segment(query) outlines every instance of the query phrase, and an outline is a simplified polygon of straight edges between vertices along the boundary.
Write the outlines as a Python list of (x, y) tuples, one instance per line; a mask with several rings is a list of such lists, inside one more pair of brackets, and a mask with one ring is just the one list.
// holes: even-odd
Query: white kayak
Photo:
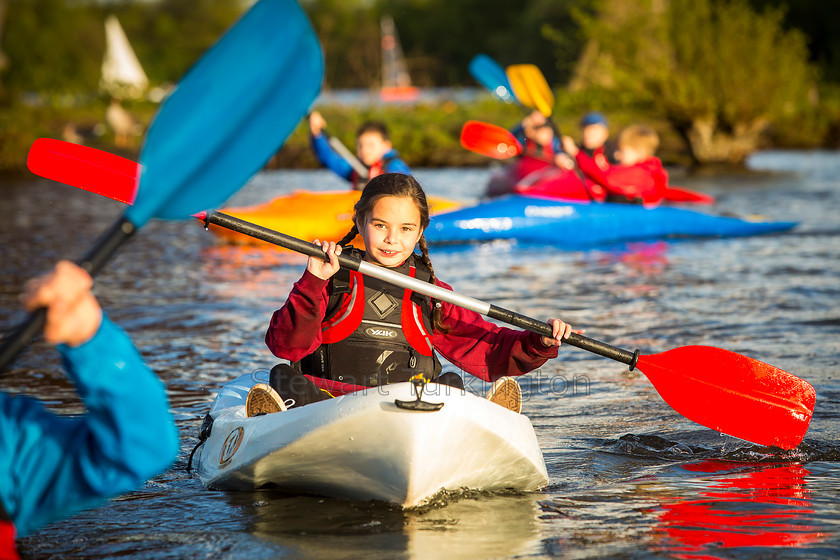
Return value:
[(464, 489), (534, 491), (549, 483), (545, 465), (530, 419), (472, 394), (437, 384), (428, 384), (421, 400), (431, 403), (444, 403), (441, 409), (429, 412), (399, 408), (394, 401), (417, 402), (413, 384), (401, 383), (353, 393), (281, 412), (246, 418), (245, 401), (249, 388), (260, 380), (248, 373), (228, 383), (219, 392), (209, 414), (213, 419), (211, 434), (196, 453), (197, 471), (204, 485), (215, 489), (250, 490), (270, 486), (286, 491), (358, 500), (384, 500), (407, 508), (418, 506), (442, 490), (457, 491)]

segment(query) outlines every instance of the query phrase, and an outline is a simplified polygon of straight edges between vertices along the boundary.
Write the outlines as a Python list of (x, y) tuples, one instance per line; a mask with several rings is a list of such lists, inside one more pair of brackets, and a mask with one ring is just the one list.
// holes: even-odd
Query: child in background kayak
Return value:
[(69, 416), (53, 414), (35, 399), (0, 392), (0, 559), (18, 558), (13, 541), (15, 534), (25, 535), (48, 523), (98, 504), (108, 498), (133, 490), (171, 465), (178, 453), (178, 435), (169, 407), (164, 386), (146, 365), (126, 334), (105, 316), (91, 291), (92, 279), (88, 273), (69, 261), (62, 261), (47, 275), (31, 282), (23, 299), (26, 309), (47, 308), (44, 337), (50, 344), (57, 344), (70, 378), (75, 384), (87, 410), (83, 415)]
[(359, 159), (368, 169), (366, 176), (360, 176), (350, 163), (333, 149), (323, 131), (326, 127), (326, 121), (319, 112), (314, 111), (310, 114), (309, 123), (312, 149), (320, 163), (351, 183), (355, 190), (362, 190), (367, 181), (383, 173), (396, 173), (411, 174), (409, 167), (400, 159), (397, 151), (393, 148), (387, 127), (379, 121), (370, 121), (361, 125), (356, 134), (356, 153)]
[(607, 170), (612, 163), (616, 163), (613, 157), (614, 147), (608, 147), (609, 129), (607, 118), (601, 113), (596, 111), (592, 111), (585, 114), (581, 119), (579, 125), (581, 136), (581, 143), (580, 150), (593, 159), (600, 169)]
[(568, 170), (574, 169), (574, 162), (564, 150), (553, 123), (548, 120), (540, 111), (534, 110), (528, 115), (515, 127), (510, 131), (522, 145), (524, 149), (523, 155), (551, 162), (558, 167)]
[(569, 136), (563, 136), (563, 144), (566, 151), (573, 156), (584, 175), (594, 183), (590, 190), (597, 201), (640, 203), (651, 206), (659, 204), (664, 197), (668, 187), (668, 175), (659, 159), (654, 155), (659, 144), (659, 138), (656, 132), (648, 127), (640, 125), (631, 125), (623, 130), (619, 136), (616, 157), (619, 165), (609, 165), (604, 169), (590, 156), (584, 150), (580, 150)]
[[(295, 284), (284, 306), (273, 313), (265, 341), (275, 356), (291, 361), (291, 365), (279, 364), (271, 370), (269, 384), (256, 384), (249, 393), (246, 404), (248, 416), (275, 412), (329, 398), (327, 393), (340, 394), (369, 387), (407, 381), (420, 374), (428, 381), (463, 389), (463, 380), (454, 371), (442, 374), (436, 351), (458, 367), (486, 381), (495, 382), (490, 394), (494, 401), (519, 412), (522, 403), (518, 385), (512, 377), (530, 372), (556, 356), (562, 339), (568, 337), (572, 327), (552, 318), (553, 338), (493, 325), (476, 313), (339, 267), (337, 256), (351, 250), (366, 261), (451, 289), (435, 277), (423, 233), (430, 221), (425, 194), (415, 178), (401, 174), (384, 174), (370, 180), (355, 207), (354, 226), (340, 243), (320, 243), (329, 260), (310, 258), (303, 276)], [(363, 252), (345, 245), (359, 233), (363, 237), (367, 250)], [(418, 244), (422, 254), (413, 253)]]

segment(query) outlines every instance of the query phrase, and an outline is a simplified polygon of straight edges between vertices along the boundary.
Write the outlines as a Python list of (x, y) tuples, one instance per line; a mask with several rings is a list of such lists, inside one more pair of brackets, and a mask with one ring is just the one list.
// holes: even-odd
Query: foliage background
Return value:
[[(468, 61), (479, 52), (488, 54), (504, 65), (523, 62), (538, 64), (557, 91), (556, 118), (564, 132), (574, 132), (576, 120), (589, 109), (606, 111), (614, 129), (639, 121), (653, 125), (664, 138), (660, 154), (667, 163), (689, 163), (690, 154), (683, 134), (675, 128), (667, 106), (643, 79), (634, 87), (606, 88), (594, 85), (581, 89), (570, 88), (593, 30), (583, 23), (597, 15), (601, 0), (525, 0), (518, 2), (493, 0), (300, 0), (320, 37), (326, 58), (326, 89), (379, 87), (379, 16), (393, 15), (414, 82), (421, 87), (479, 87), (467, 72)], [(104, 17), (116, 13), (153, 86), (173, 84), (213, 41), (248, 7), (249, 0), (0, 0), (0, 169), (23, 170), (26, 152), (33, 139), (44, 136), (60, 138), (70, 123), (86, 143), (115, 152), (112, 134), (101, 126), (107, 101), (97, 90), (104, 45)], [(770, 7), (778, 10), (780, 26), (797, 32), (813, 72), (809, 103), (773, 117), (761, 139), (762, 146), (837, 148), (840, 134), (840, 3), (817, 0), (742, 0), (758, 14)], [(521, 108), (484, 97), (473, 103), (441, 102), (408, 109), (400, 106), (322, 107), (332, 132), (350, 144), (355, 127), (366, 118), (379, 118), (389, 123), (396, 145), (411, 166), (487, 164), (486, 160), (466, 152), (457, 144), (458, 130), (469, 117), (511, 127), (523, 114)], [(304, 128), (300, 128), (274, 160), (273, 165), (314, 166)], [(700, 54), (716, 40), (685, 24), (684, 40)], [(152, 119), (156, 105), (141, 100), (126, 105), (144, 126)], [(717, 72), (734, 78), (755, 75), (756, 69), (740, 68), (728, 61), (717, 61)], [(616, 49), (631, 48), (638, 36), (618, 34)], [(140, 140), (124, 153), (136, 158)], [(637, 6), (646, 0), (628, 0), (624, 5)]]

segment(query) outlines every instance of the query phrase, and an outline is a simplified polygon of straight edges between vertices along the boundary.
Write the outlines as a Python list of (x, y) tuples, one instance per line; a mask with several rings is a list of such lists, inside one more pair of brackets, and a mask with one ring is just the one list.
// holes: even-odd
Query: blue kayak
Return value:
[(683, 237), (738, 237), (786, 231), (796, 226), (796, 222), (765, 221), (714, 215), (683, 208), (665, 206), (646, 208), (640, 205), (608, 203), (579, 203), (512, 195), (434, 216), (426, 232), (427, 241), (431, 243), (462, 243), (502, 239), (577, 248), (625, 242)]

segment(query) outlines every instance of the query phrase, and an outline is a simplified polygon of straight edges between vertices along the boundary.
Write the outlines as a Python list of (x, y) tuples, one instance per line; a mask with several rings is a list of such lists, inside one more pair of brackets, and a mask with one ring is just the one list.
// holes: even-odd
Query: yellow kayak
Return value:
[[(338, 241), (348, 233), (352, 226), (353, 207), (360, 197), (361, 191), (334, 191), (314, 192), (301, 190), (288, 195), (281, 196), (259, 205), (234, 208), (224, 208), (219, 211), (285, 234), (309, 241), (316, 239), (331, 241)], [(233, 231), (210, 224), (210, 230), (225, 242), (234, 244), (263, 245), (267, 243)], [(428, 197), (431, 214), (456, 209), (461, 205), (453, 200), (437, 197)], [(352, 245), (362, 248), (361, 238), (357, 238)]]

